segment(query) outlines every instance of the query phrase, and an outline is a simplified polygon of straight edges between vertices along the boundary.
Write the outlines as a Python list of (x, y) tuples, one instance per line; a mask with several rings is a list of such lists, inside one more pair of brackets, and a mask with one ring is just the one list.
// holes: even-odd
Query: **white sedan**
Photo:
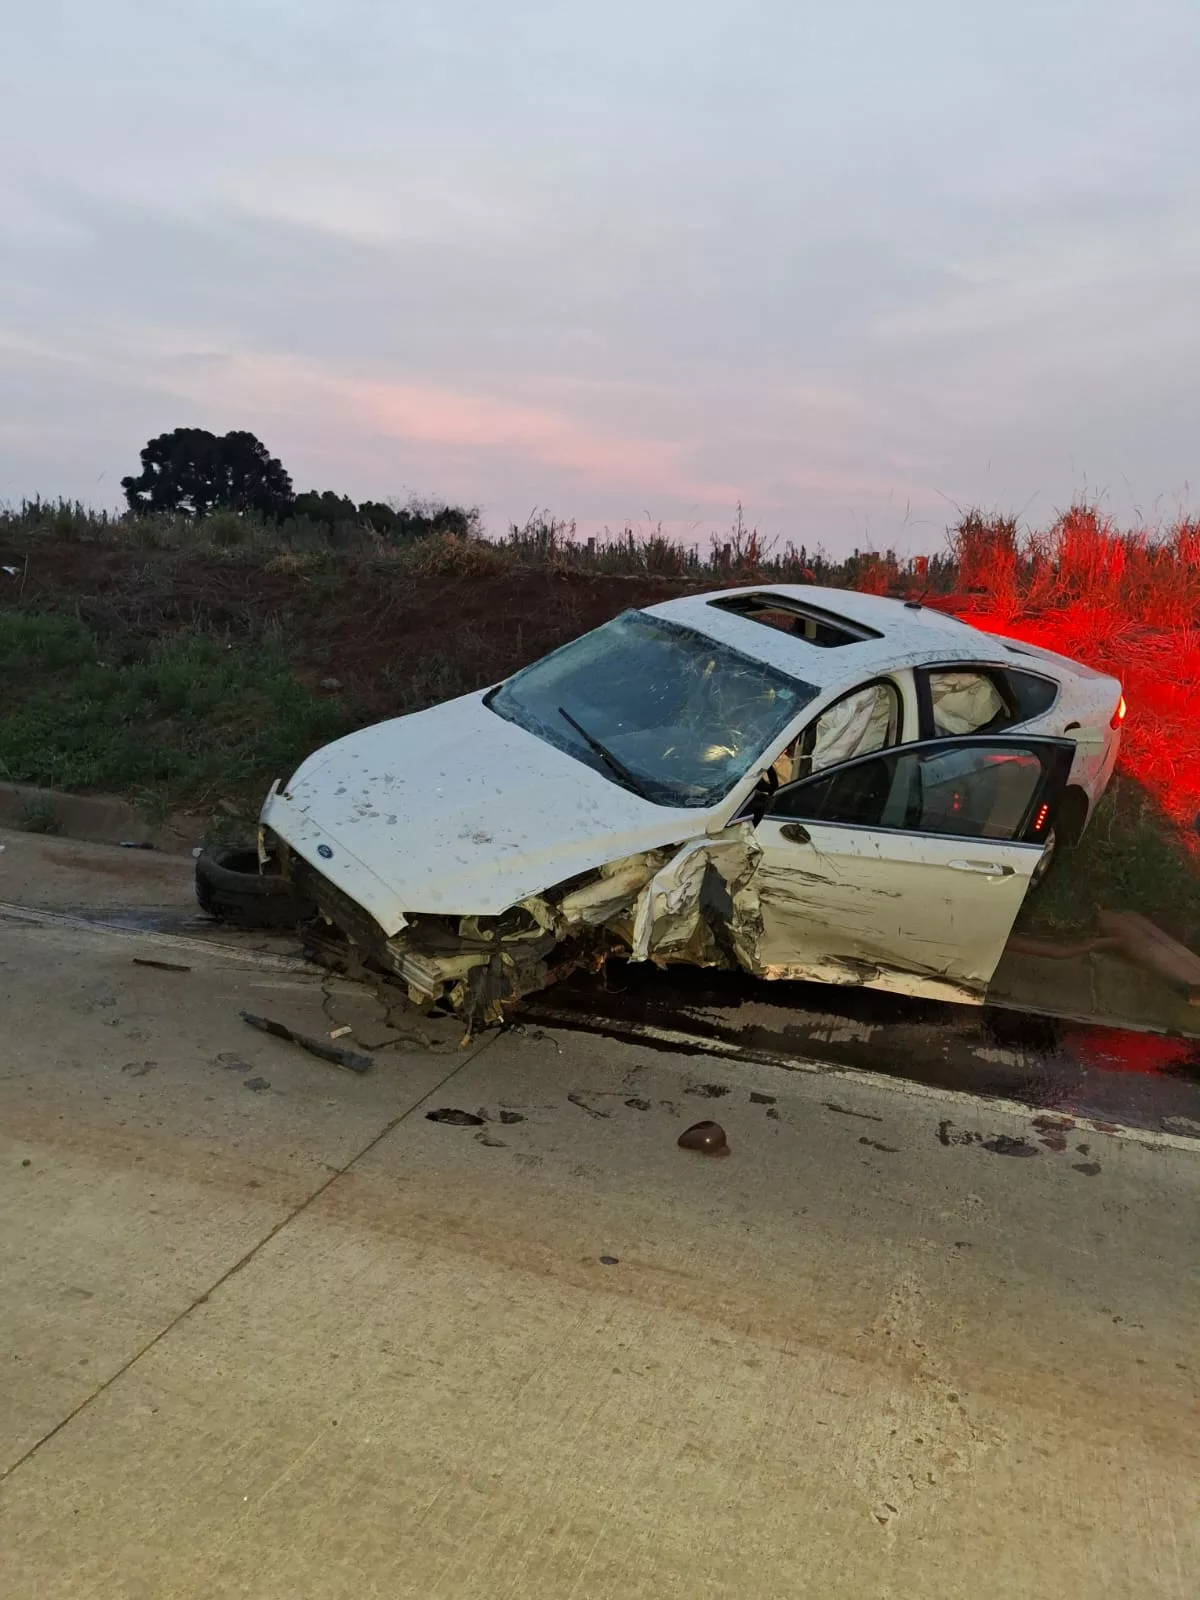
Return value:
[(443, 1002), (482, 1022), (561, 972), (618, 954), (642, 960), (736, 966), (759, 976), (850, 983), (938, 999), (981, 1001), (1025, 896), (1057, 843), (1077, 840), (1115, 768), (1124, 704), (1119, 682), (1061, 656), (989, 635), (920, 604), (813, 586), (773, 585), (689, 596), (621, 615), (491, 688), (353, 734), (315, 753), (269, 795), (261, 815), (259, 861), (284, 874), (301, 900), (406, 986), (415, 1003)]

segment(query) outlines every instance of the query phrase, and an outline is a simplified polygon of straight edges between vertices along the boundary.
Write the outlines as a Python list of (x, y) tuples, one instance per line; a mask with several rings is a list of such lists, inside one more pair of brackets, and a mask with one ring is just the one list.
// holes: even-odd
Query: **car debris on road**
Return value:
[[(360, 731), (318, 751), (269, 793), (261, 815), (257, 879), (276, 919), (290, 893), (294, 911), (339, 930), (352, 953), (401, 981), (415, 1005), (452, 1007), (473, 1027), (501, 1020), (506, 1006), (573, 970), (599, 967), (608, 958), (740, 968), (756, 976), (860, 985), (931, 999), (982, 1001), (1026, 893), (1046, 871), (1058, 845), (1078, 839), (1115, 766), (1125, 705), (1119, 681), (1043, 649), (994, 637), (929, 607), (857, 593), (788, 584), (696, 594), (621, 615), (489, 689)], [(247, 912), (229, 873), (224, 886), (205, 880), (209, 906), (221, 886), (241, 919)]]
[(243, 1011), (240, 1017), (251, 1027), (294, 1044), (320, 1059), (361, 1074), (371, 1070), (371, 1058), (300, 1033), (281, 1023)]
[(677, 1141), (680, 1148), (709, 1156), (724, 1157), (730, 1155), (731, 1151), (724, 1128), (717, 1122), (710, 1120), (703, 1120), (691, 1126), (680, 1135)]

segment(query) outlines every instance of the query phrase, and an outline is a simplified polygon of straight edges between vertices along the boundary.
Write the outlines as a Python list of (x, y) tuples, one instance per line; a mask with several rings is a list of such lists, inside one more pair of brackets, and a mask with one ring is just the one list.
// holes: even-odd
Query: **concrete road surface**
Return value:
[[(0, 928), (0, 1593), (8, 1600), (61, 1597), (368, 1597), (756, 1597), (1194, 1596), (1200, 1589), (1197, 1225), (1200, 1154), (1167, 1140), (1137, 1140), (869, 1080), (654, 1052), (577, 1034), (511, 1033), (459, 1051), (455, 1025), (428, 1025), (423, 1038), (368, 993), (219, 949), (178, 952), (141, 936), (3, 919)], [(383, 1045), (361, 1078), (245, 1027), (242, 1008), (324, 1035), (348, 1022), (356, 1046)], [(706, 1115), (725, 1125), (734, 1153), (722, 1161), (679, 1151), (678, 1132)], [(478, 1127), (427, 1120), (444, 1106), (486, 1117)], [(186, 963), (186, 973), (133, 964), (133, 958)]]

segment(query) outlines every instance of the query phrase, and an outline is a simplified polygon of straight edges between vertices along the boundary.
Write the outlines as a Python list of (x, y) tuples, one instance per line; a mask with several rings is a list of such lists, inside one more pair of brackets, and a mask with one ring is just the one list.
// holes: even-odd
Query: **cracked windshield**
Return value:
[(518, 673), (488, 698), (492, 710), (659, 805), (703, 808), (721, 799), (747, 771), (751, 764), (817, 694), (816, 689), (695, 632), (640, 613), (628, 612)]

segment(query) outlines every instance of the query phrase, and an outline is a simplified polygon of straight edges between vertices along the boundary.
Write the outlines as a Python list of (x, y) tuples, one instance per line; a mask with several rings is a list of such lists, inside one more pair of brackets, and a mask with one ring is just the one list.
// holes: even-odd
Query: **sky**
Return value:
[(0, 503), (38, 494), (114, 506), (147, 438), (180, 425), (254, 431), (304, 488), (333, 488), (358, 500), (433, 497), (479, 505), (492, 529), (544, 508), (589, 532), (630, 523), (705, 542), (742, 505), (767, 537), (824, 546), (937, 550), (958, 507), (1008, 510), (1037, 525), (1083, 496), (1123, 522), (1163, 523), (1200, 504), (1194, 459), (1200, 428), (1200, 6), (1195, 0), (822, 0), (128, 0), (41, 0), (7, 10), (0, 76)]

